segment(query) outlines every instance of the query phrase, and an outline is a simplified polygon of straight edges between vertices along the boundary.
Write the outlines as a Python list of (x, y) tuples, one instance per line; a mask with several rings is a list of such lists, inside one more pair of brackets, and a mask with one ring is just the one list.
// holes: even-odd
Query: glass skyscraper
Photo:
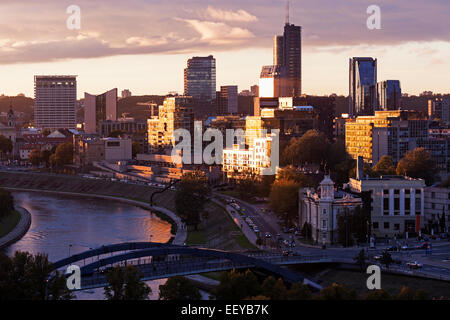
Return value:
[(387, 81), (382, 81), (377, 84), (378, 108), (378, 110), (399, 110), (401, 106), (401, 96), (402, 96), (401, 92), (400, 81), (398, 80), (385, 80)]
[(373, 115), (377, 105), (377, 60), (369, 57), (354, 57), (349, 60), (349, 116), (369, 115)]
[(186, 96), (192, 96), (195, 100), (213, 101), (216, 97), (216, 59), (211, 55), (207, 57), (194, 57), (188, 60), (187, 67), (184, 71), (184, 92)]
[(302, 82), (301, 71), (301, 27), (291, 24), (287, 21), (284, 28), (283, 36), (274, 36), (274, 48), (273, 55), (274, 65), (280, 67), (282, 81), (281, 85), (280, 96), (293, 96), (293, 97), (301, 95)]

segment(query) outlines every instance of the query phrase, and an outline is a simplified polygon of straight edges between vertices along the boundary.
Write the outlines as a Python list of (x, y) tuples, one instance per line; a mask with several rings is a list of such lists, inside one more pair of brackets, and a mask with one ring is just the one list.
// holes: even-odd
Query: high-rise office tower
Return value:
[(193, 57), (187, 61), (187, 67), (184, 71), (184, 92), (186, 96), (190, 96), (197, 100), (213, 101), (216, 97), (216, 59), (211, 55), (207, 57)]
[(35, 126), (39, 128), (45, 128), (54, 129), (63, 128), (72, 129), (76, 128), (76, 113), (77, 87), (76, 76), (63, 75), (65, 76), (35, 76), (34, 79), (35, 106), (34, 115)]
[(399, 110), (401, 106), (401, 97), (402, 97), (401, 93), (400, 80), (387, 80), (385, 81), (378, 82), (377, 87), (377, 91), (378, 103), (377, 110)]
[(450, 123), (450, 99), (448, 98), (436, 98), (428, 101), (428, 114), (431, 120), (438, 119), (445, 123)]
[(349, 116), (369, 115), (373, 115), (375, 109), (377, 104), (377, 96), (376, 92), (377, 78), (377, 60), (369, 57), (354, 57), (349, 59)]
[(99, 132), (99, 122), (109, 120), (113, 121), (117, 120), (117, 88), (116, 88), (97, 96), (85, 93), (84, 109), (84, 120), (85, 124), (84, 128), (85, 132), (91, 134)]
[(221, 86), (221, 91), (217, 93), (217, 112), (219, 115), (228, 114), (234, 114), (238, 113), (238, 86)]
[(301, 62), (301, 27), (289, 23), (289, 6), (287, 6), (286, 11), (286, 23), (285, 23), (283, 36), (275, 36), (274, 39), (273, 64), (279, 66), (282, 76), (282, 80), (280, 96), (300, 96), (302, 87), (302, 79), (301, 75), (302, 71)]

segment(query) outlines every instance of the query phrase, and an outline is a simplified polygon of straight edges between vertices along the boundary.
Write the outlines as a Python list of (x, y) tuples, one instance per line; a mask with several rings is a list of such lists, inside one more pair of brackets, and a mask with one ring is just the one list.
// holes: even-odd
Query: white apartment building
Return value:
[(60, 129), (58, 128), (76, 129), (76, 115), (77, 87), (76, 76), (63, 75), (59, 76), (34, 76), (35, 107), (34, 114), (35, 127), (39, 128)]
[(252, 174), (261, 175), (264, 168), (271, 168), (271, 149), (272, 135), (268, 134), (266, 137), (256, 138), (253, 139), (253, 145), (248, 149), (241, 149), (238, 144), (233, 145), (233, 148), (223, 149), (223, 170), (226, 174), (227, 178), (236, 178), (241, 175), (248, 174)]

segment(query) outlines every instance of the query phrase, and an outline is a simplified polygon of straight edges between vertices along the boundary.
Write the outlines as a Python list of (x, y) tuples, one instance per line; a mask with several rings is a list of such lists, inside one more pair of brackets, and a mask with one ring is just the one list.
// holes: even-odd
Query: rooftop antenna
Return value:
[(289, 0), (288, 0), (286, 4), (286, 25), (289, 25)]

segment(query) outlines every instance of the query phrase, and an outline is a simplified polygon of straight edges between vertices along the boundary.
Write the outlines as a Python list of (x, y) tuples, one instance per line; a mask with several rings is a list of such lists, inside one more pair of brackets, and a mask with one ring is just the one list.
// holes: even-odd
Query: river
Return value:
[[(63, 195), (41, 194), (34, 192), (13, 192), (16, 205), (21, 206), (28, 210), (32, 216), (32, 223), (29, 231), (22, 239), (5, 249), (7, 255), (13, 255), (15, 251), (27, 251), (35, 254), (40, 252), (48, 254), (50, 261), (55, 261), (65, 257), (104, 245), (125, 242), (149, 241), (158, 242), (167, 242), (171, 236), (169, 223), (141, 208), (115, 201), (87, 197), (83, 198)], [(77, 299), (103, 299), (103, 289), (76, 292)], [(152, 290), (151, 299), (158, 299), (158, 286), (164, 283), (166, 279), (147, 282)]]

